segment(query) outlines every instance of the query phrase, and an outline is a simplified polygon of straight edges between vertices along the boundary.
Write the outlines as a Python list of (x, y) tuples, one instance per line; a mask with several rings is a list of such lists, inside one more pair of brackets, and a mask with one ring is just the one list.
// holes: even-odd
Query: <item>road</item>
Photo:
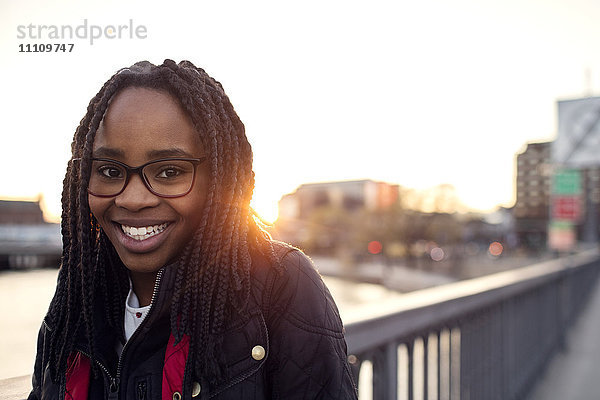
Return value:
[(37, 335), (42, 319), (46, 312), (54, 291), (58, 269), (44, 269), (42, 270), (6, 271), (0, 272), (0, 319), (1, 323), (0, 340), (0, 379), (14, 377), (31, 373), (35, 354)]

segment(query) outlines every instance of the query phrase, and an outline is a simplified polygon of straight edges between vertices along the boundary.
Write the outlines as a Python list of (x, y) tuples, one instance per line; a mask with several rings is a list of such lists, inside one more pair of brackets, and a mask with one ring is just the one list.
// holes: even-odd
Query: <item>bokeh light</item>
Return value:
[(434, 247), (430, 252), (430, 257), (435, 261), (439, 261), (443, 260), (445, 254), (442, 248), (438, 247)]
[(496, 241), (491, 243), (488, 250), (490, 255), (495, 256), (499, 256), (501, 255), (503, 251), (503, 247), (502, 244)]
[(382, 244), (378, 241), (370, 241), (368, 245), (368, 249), (369, 253), (373, 254), (377, 254), (381, 253), (382, 249)]

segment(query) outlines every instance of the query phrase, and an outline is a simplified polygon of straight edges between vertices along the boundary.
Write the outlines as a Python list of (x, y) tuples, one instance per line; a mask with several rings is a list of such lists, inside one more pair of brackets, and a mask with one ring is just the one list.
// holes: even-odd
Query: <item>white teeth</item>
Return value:
[(133, 227), (125, 225), (121, 225), (123, 232), (128, 236), (136, 240), (144, 240), (155, 235), (159, 234), (167, 227), (168, 223), (162, 223), (162, 224), (150, 226), (142, 227)]

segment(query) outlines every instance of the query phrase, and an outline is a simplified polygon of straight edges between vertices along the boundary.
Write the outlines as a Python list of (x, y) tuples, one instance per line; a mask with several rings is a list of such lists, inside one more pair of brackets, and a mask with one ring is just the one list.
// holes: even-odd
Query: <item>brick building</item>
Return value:
[(545, 246), (549, 219), (551, 168), (551, 142), (543, 142), (539, 143), (528, 143), (525, 150), (517, 156), (516, 201), (514, 209), (515, 229), (519, 243), (528, 247), (539, 248)]

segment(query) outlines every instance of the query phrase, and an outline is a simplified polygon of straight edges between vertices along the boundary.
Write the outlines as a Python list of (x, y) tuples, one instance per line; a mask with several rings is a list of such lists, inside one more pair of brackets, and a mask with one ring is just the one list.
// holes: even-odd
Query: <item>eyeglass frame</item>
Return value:
[[(122, 167), (125, 169), (126, 175), (125, 181), (122, 188), (117, 194), (105, 195), (93, 193), (89, 188), (87, 189), (88, 193), (94, 196), (104, 198), (114, 197), (119, 195), (124, 191), (128, 184), (132, 175), (135, 174), (139, 175), (146, 188), (153, 194), (159, 197), (166, 198), (175, 198), (182, 197), (190, 193), (195, 183), (196, 171), (197, 166), (203, 163), (207, 159), (206, 155), (199, 158), (176, 157), (168, 158), (163, 158), (149, 161), (137, 167), (132, 167), (122, 162), (113, 159), (105, 158), (92, 158), (91, 161), (104, 161), (113, 163)], [(157, 193), (151, 186), (147, 179), (142, 172), (143, 168), (151, 164), (166, 161), (186, 161), (191, 162), (194, 166), (192, 181), (189, 189), (185, 193), (176, 195), (166, 195)], [(82, 158), (74, 158), (73, 161), (80, 161)]]

